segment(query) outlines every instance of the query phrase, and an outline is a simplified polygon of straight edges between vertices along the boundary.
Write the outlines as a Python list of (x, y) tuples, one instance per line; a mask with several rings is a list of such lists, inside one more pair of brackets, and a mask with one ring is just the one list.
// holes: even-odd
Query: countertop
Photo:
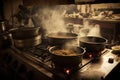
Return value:
[(99, 19), (101, 18), (85, 18), (83, 19), (92, 20), (100, 21), (107, 22), (120, 22), (120, 19), (116, 19), (112, 18), (111, 19), (109, 18), (105, 18)]
[(72, 20), (70, 19), (75, 20), (80, 20), (78, 21), (87, 20), (94, 20), (98, 21), (111, 22), (120, 22), (120, 19), (116, 18), (79, 18), (75, 17), (77, 18), (69, 17), (65, 17), (65, 19), (69, 19)]

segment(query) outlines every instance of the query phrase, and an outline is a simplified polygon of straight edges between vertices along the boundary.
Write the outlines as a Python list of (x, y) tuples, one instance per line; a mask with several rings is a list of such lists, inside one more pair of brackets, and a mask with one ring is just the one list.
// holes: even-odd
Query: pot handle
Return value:
[(80, 47), (85, 51), (83, 53), (87, 52), (86, 51), (86, 47)]
[(51, 51), (55, 46), (50, 47), (49, 45), (47, 49), (50, 53)]
[(13, 28), (11, 29), (10, 29), (0, 34), (0, 36), (2, 36), (8, 34), (17, 29), (19, 28)]
[(13, 28), (7, 31), (10, 32), (11, 32), (20, 28)]

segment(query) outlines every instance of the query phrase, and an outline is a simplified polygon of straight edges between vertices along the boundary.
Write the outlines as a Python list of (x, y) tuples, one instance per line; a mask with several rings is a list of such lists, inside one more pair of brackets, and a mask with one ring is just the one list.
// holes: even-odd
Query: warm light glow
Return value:
[(70, 72), (69, 68), (67, 71), (66, 69), (66, 73), (69, 74)]
[(92, 58), (92, 54), (89, 54), (89, 58)]
[(72, 70), (65, 68), (64, 70), (66, 74), (70, 74), (70, 71)]

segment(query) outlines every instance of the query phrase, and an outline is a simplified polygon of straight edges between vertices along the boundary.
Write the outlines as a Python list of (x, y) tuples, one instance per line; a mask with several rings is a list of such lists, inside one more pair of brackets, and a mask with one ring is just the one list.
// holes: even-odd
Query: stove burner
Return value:
[(101, 56), (101, 52), (87, 52), (84, 54), (84, 58), (93, 58)]
[(65, 67), (55, 66), (55, 70), (62, 72), (63, 74), (70, 75), (74, 73), (79, 70), (80, 67), (78, 66), (69, 67)]

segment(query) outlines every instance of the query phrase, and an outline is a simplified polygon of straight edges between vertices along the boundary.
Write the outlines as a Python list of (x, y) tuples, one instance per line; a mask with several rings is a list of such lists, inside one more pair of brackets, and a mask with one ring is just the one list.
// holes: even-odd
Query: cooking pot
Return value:
[(99, 52), (105, 49), (106, 43), (107, 43), (107, 39), (106, 39), (102, 37), (88, 36), (84, 36), (86, 37), (80, 37), (79, 40), (79, 45), (82, 47), (86, 48), (86, 52)]
[[(76, 47), (74, 46), (70, 47), (70, 45), (68, 49), (68, 47), (66, 48), (67, 47), (54, 46), (50, 48), (49, 47), (49, 51), (51, 54), (51, 59), (55, 65), (55, 66), (64, 67), (74, 67), (79, 66), (80, 63), (82, 63), (83, 54), (85, 53), (85, 49), (81, 47)], [(66, 55), (58, 55), (53, 52), (56, 50), (63, 50), (61, 49), (66, 50), (70, 50), (71, 52), (71, 50), (75, 52), (77, 54), (75, 55), (68, 55), (70, 54)]]
[(40, 30), (39, 32), (40, 28), (41, 27), (22, 27), (18, 28), (14, 28), (8, 31), (12, 33), (13, 40), (14, 39), (25, 39), (32, 38), (40, 34)]
[(37, 36), (32, 38), (24, 39), (13, 39), (13, 40), (15, 47), (20, 48), (27, 48), (32, 47), (38, 45), (42, 42), (41, 39), (41, 35), (39, 35)]
[(77, 38), (77, 34), (71, 33), (61, 32), (57, 32), (59, 33), (51, 33), (47, 35), (48, 43), (53, 46), (57, 46), (55, 45), (59, 46), (57, 45), (63, 45), (68, 42), (75, 41)]
[(10, 33), (12, 33), (12, 36), (14, 44), (17, 48), (28, 48), (34, 46), (35, 46), (41, 43), (40, 27), (21, 27), (19, 28), (14, 28), (9, 30)]

